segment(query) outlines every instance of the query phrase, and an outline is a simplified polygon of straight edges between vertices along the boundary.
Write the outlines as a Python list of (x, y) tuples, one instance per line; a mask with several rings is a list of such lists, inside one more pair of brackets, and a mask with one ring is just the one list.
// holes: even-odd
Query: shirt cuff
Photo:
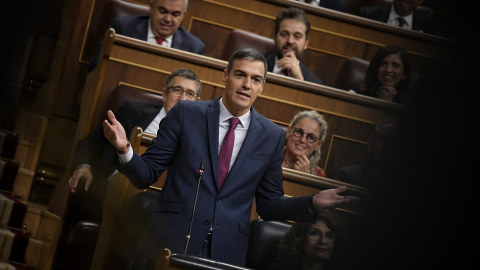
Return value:
[(133, 156), (133, 152), (132, 147), (129, 147), (128, 152), (125, 154), (118, 154), (119, 160), (120, 165), (123, 165), (127, 163), (131, 160)]
[(75, 171), (79, 169), (80, 167), (84, 166), (90, 169), (91, 171), (91, 166), (88, 164), (82, 164), (78, 165), (75, 169)]

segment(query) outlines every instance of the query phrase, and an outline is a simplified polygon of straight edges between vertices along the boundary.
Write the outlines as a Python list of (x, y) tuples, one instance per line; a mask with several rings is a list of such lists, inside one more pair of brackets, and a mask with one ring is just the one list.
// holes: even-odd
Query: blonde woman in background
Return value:
[(324, 170), (317, 165), (321, 157), (321, 153), (320, 149), (326, 136), (327, 128), (327, 123), (322, 115), (313, 109), (309, 111), (302, 111), (296, 114), (290, 124), (287, 130), (285, 152), (282, 167), (288, 168), (324, 177), (326, 177)]

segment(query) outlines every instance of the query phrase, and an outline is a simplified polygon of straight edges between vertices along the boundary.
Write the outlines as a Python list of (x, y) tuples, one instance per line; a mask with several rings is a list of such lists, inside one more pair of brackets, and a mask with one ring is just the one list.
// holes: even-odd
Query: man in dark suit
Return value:
[[(73, 197), (72, 207), (69, 213), (71, 226), (82, 219), (101, 223), (103, 201), (109, 177), (117, 170), (112, 162), (112, 157), (116, 152), (115, 148), (110, 144), (103, 134), (103, 127), (100, 126), (77, 143), (73, 157), (72, 164), (73, 171), (69, 183), (72, 192), (75, 193)], [(126, 130), (129, 135), (135, 126), (139, 126), (146, 132), (156, 134), (160, 122), (169, 110), (180, 100), (195, 100), (200, 99), (201, 83), (196, 74), (192, 71), (184, 67), (173, 72), (167, 79), (166, 86), (162, 89), (163, 101), (163, 107), (151, 103), (135, 100), (126, 100), (115, 114), (118, 119), (122, 121)]]
[[(104, 121), (104, 134), (118, 151), (118, 170), (129, 178), (134, 187), (143, 188), (155, 183), (164, 170), (168, 171), (159, 200), (152, 215), (134, 261), (147, 267), (134, 267), (134, 269), (152, 269), (160, 247), (168, 247), (172, 252), (183, 253), (193, 208), (196, 204), (196, 210), (191, 229), (187, 254), (200, 256), (223, 262), (241, 266), (245, 264), (249, 235), (249, 228), (252, 204), (255, 197), (258, 214), (265, 220), (295, 220), (314, 223), (316, 219), (317, 209), (336, 207), (358, 199), (357, 197), (337, 195), (347, 187), (325, 190), (314, 196), (284, 197), (281, 164), (283, 159), (284, 139), (284, 130), (257, 112), (252, 105), (263, 89), (266, 77), (266, 62), (264, 56), (256, 50), (247, 48), (235, 52), (231, 57), (223, 73), (224, 95), (209, 101), (186, 102), (180, 101), (161, 122), (156, 139), (141, 157), (131, 149), (122, 126), (115, 118), (112, 112), (108, 111), (109, 121)], [(224, 138), (229, 138), (229, 121), (240, 121), (234, 132), (233, 150), (227, 159), (221, 159)], [(199, 186), (199, 165), (204, 162), (203, 175)], [(224, 181), (219, 180), (224, 165), (228, 172)], [(198, 186), (198, 202), (196, 194)]]
[[(152, 0), (150, 4), (150, 16), (145, 15), (122, 17), (115, 18), (111, 23), (110, 27), (115, 29), (116, 34), (123, 35), (160, 45), (203, 55), (204, 53), (204, 43), (181, 26), (184, 17), (187, 11), (188, 0)], [(102, 44), (101, 42), (98, 47), (95, 55), (91, 60), (87, 67), (89, 72), (96, 67), (101, 50)]]
[(359, 8), (357, 15), (370, 19), (386, 23), (390, 25), (401, 27), (403, 28), (435, 35), (439, 35), (435, 26), (417, 12), (416, 13), (417, 6), (424, 2), (424, 0), (393, 0), (393, 5), (384, 5), (368, 6)]
[(318, 77), (304, 65), (301, 62), (301, 58), (305, 49), (307, 48), (309, 40), (310, 24), (303, 10), (291, 7), (280, 11), (276, 18), (275, 33), (274, 32), (275, 49), (275, 53), (265, 52), (264, 55), (266, 59), (268, 71), (273, 73), (286, 75), (297, 79), (319, 84), (323, 84), (323, 81)]

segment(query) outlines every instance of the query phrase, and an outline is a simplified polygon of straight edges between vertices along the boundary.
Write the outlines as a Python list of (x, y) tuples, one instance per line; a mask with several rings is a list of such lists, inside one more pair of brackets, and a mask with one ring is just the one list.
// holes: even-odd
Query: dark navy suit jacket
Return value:
[[(138, 15), (134, 16), (118, 17), (113, 20), (110, 27), (115, 29), (115, 33), (118, 34), (146, 41), (148, 36), (148, 31), (149, 15)], [(173, 36), (171, 47), (173, 48), (203, 55), (205, 46), (201, 40), (189, 33), (186, 29), (181, 26), (179, 27)], [(95, 68), (98, 62), (98, 58), (102, 47), (102, 43), (101, 41), (97, 48), (97, 52), (88, 65), (88, 70), (89, 72)]]
[(280, 127), (261, 115), (252, 106), (250, 126), (242, 146), (221, 190), (217, 186), (220, 104), (218, 99), (207, 101), (179, 101), (168, 113), (162, 121), (157, 135), (152, 144), (142, 156), (135, 153), (133, 157), (128, 163), (118, 167), (119, 171), (128, 177), (135, 187), (142, 189), (156, 182), (161, 174), (168, 169), (166, 179), (159, 200), (155, 206), (140, 246), (140, 253), (155, 262), (160, 247), (166, 247), (175, 253), (183, 253), (195, 199), (199, 176), (199, 168), (201, 161), (205, 161), (205, 168), (201, 181), (187, 254), (200, 255), (208, 233), (213, 223), (213, 234), (211, 244), (211, 259), (240, 266), (244, 266), (248, 245), (252, 204), (255, 197), (258, 214), (265, 220), (295, 220), (314, 223), (316, 216), (309, 211), (309, 201), (312, 196), (292, 197), (284, 197), (281, 163), (283, 159), (284, 139), (284, 131)]
[[(109, 177), (117, 169), (112, 161), (112, 157), (116, 155), (117, 151), (108, 141), (104, 135), (103, 128), (101, 125), (77, 143), (73, 157), (71, 167), (71, 174), (80, 164), (90, 164), (93, 178), (94, 179), (88, 192), (78, 194), (72, 198), (72, 207), (69, 213), (69, 222), (72, 225), (81, 220), (85, 220), (101, 222), (103, 199), (104, 199)], [(126, 100), (115, 114), (117, 119), (122, 123), (127, 134), (131, 134), (131, 132), (135, 126), (140, 126), (144, 131), (160, 111), (162, 107), (154, 104), (135, 100)]]
[[(385, 5), (380, 5), (376, 6), (368, 6), (359, 8), (357, 15), (363, 17), (374, 20), (382, 22), (387, 23), (390, 13), (390, 11), (393, 6)], [(438, 34), (436, 27), (427, 20), (418, 15), (415, 11), (413, 14), (412, 26), (412, 30), (426, 33), (434, 35)]]
[[(306, 81), (319, 84), (323, 84), (323, 81), (312, 72), (304, 65), (303, 65), (300, 60), (300, 68), (305, 81)], [(266, 59), (267, 65), (267, 71), (269, 72), (273, 72), (274, 67), (275, 63), (275, 53), (266, 52), (264, 53), (263, 53)]]

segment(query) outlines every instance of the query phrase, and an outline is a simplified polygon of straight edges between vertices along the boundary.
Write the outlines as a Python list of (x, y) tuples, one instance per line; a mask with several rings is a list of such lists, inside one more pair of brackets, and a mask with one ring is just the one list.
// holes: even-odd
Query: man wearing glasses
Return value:
[[(108, 180), (116, 170), (112, 161), (111, 157), (116, 154), (116, 150), (108, 141), (103, 134), (103, 128), (100, 126), (77, 144), (71, 166), (74, 170), (69, 181), (71, 192), (76, 194), (72, 199), (72, 203), (70, 211), (71, 224), (72, 226), (80, 220), (87, 220), (101, 223), (102, 209), (103, 199), (107, 188)], [(115, 114), (118, 120), (121, 118), (128, 135), (129, 135), (135, 126), (140, 126), (145, 132), (156, 134), (161, 120), (165, 117), (166, 113), (180, 100), (200, 100), (201, 83), (197, 75), (191, 70), (184, 68), (180, 68), (172, 73), (167, 79), (166, 86), (162, 89), (163, 101), (163, 107), (153, 104), (136, 100), (126, 100)]]
[[(122, 123), (117, 120), (112, 112), (108, 111), (108, 119), (103, 122), (104, 134), (117, 150), (117, 158), (112, 157), (120, 172), (124, 174), (136, 188), (144, 188), (156, 182), (163, 172), (168, 171), (161, 194), (151, 215), (136, 253), (128, 260), (135, 266), (129, 269), (154, 269), (160, 247), (168, 247), (172, 253), (184, 253), (244, 267), (248, 246), (252, 202), (255, 198), (257, 212), (264, 220), (288, 220), (316, 222), (316, 209), (333, 208), (358, 200), (353, 196), (342, 196), (337, 194), (346, 190), (345, 186), (324, 190), (313, 196), (290, 197), (284, 196), (281, 164), (283, 156), (284, 132), (279, 126), (257, 112), (253, 107), (253, 103), (263, 90), (266, 77), (266, 62), (264, 56), (257, 50), (247, 48), (236, 51), (230, 58), (221, 78), (225, 87), (224, 94), (213, 100), (193, 102), (179, 101), (161, 122), (157, 136), (144, 154), (140, 156), (130, 146)], [(196, 181), (199, 171), (202, 177), (200, 181)], [(191, 209), (196, 209), (194, 217)]]

